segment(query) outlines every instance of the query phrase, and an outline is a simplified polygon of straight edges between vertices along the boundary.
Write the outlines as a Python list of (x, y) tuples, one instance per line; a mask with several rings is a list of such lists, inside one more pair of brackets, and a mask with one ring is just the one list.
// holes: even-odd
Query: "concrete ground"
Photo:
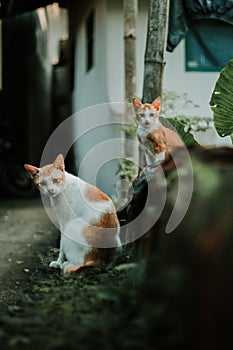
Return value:
[(18, 291), (30, 286), (30, 274), (36, 270), (40, 263), (40, 255), (53, 246), (57, 246), (58, 231), (50, 221), (45, 211), (40, 198), (18, 199), (10, 199), (0, 198), (0, 286), (0, 313), (16, 302)]

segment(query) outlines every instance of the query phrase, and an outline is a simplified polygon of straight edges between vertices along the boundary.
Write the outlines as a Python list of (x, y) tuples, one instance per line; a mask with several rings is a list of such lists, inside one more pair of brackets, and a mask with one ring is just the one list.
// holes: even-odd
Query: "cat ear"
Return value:
[(134, 107), (135, 112), (137, 112), (142, 105), (142, 103), (139, 99), (135, 98), (132, 99), (132, 100)]
[(53, 164), (55, 168), (59, 169), (59, 170), (63, 171), (65, 170), (64, 159), (62, 154), (59, 154), (55, 160)]
[(153, 107), (159, 112), (160, 112), (161, 104), (161, 97), (160, 96), (156, 98), (152, 103)]
[(40, 169), (34, 166), (27, 164), (25, 164), (24, 167), (31, 177), (33, 178), (39, 173)]

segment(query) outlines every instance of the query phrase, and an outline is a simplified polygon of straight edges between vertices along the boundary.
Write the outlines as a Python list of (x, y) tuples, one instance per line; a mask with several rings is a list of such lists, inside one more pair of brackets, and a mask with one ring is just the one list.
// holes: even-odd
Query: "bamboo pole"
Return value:
[(147, 39), (146, 46), (144, 64), (144, 76), (143, 97), (143, 101), (149, 103), (162, 94), (162, 88), (165, 60), (164, 61), (166, 47), (168, 24), (169, 4), (169, 0), (149, 0), (148, 19)]
[[(145, 54), (144, 63), (144, 73), (143, 94), (142, 98), (143, 102), (151, 103), (155, 98), (162, 95), (162, 90), (163, 78), (165, 62), (165, 53), (166, 47), (168, 26), (169, 6), (169, 0), (149, 0), (148, 17), (147, 37)], [(146, 164), (145, 159), (145, 155), (140, 152), (139, 155), (139, 164), (142, 169)]]
[[(133, 117), (132, 113), (131, 102), (136, 93), (136, 27), (138, 8), (138, 0), (123, 0), (124, 24), (124, 49), (125, 71), (125, 100), (126, 104), (125, 117), (125, 123), (132, 124)], [(124, 153), (125, 157), (133, 158), (134, 151), (127, 146), (127, 142), (125, 142)], [(125, 130), (125, 137), (127, 140), (130, 136)]]

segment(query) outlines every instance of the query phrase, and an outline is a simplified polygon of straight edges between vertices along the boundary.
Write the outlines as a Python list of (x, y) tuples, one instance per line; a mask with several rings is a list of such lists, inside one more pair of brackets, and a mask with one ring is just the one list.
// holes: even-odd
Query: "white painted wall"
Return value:
[[(178, 92), (179, 94), (188, 93), (189, 98), (196, 104), (197, 104), (201, 107), (198, 110), (199, 115), (203, 117), (208, 116), (212, 116), (211, 110), (209, 106), (209, 101), (217, 79), (218, 79), (219, 73), (217, 72), (185, 72), (185, 44), (184, 39), (175, 49), (172, 53), (166, 52), (166, 60), (164, 80), (164, 89)], [(187, 110), (188, 114), (192, 115), (192, 114), (196, 115), (197, 111), (193, 111)]]
[[(117, 1), (107, 0), (106, 46), (107, 82), (107, 101), (111, 102), (120, 101), (124, 101), (124, 29), (123, 6), (123, 1)], [(138, 8), (137, 33), (136, 50), (137, 58), (136, 62), (137, 68), (137, 72), (136, 76), (137, 80), (137, 87), (136, 94), (139, 98), (142, 94), (144, 61), (144, 54), (147, 30), (147, 0), (138, 0)]]
[(124, 101), (124, 40), (123, 41), (124, 33), (124, 28), (123, 17), (122, 13), (123, 7), (123, 1), (118, 1), (106, 0), (107, 7), (106, 26), (106, 48), (104, 53), (106, 62), (106, 78), (107, 98), (107, 102)]
[[(75, 82), (73, 98), (73, 111), (75, 112), (84, 108), (97, 104), (107, 102), (106, 75), (106, 28), (107, 30), (106, 21), (106, 16), (107, 16), (105, 0), (88, 0), (84, 1), (79, 1), (77, 5), (76, 18), (76, 36), (75, 40), (76, 44), (75, 51)], [(86, 73), (86, 58), (85, 35), (85, 21), (92, 7), (95, 11), (95, 29), (94, 52), (94, 67)]]

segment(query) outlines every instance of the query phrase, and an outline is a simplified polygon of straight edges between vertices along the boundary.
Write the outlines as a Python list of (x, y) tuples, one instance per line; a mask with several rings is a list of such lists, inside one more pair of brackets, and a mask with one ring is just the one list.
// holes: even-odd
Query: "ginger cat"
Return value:
[(61, 233), (60, 248), (60, 252), (57, 260), (50, 263), (50, 267), (61, 268), (65, 274), (67, 274), (78, 271), (86, 267), (95, 267), (113, 262), (117, 252), (121, 245), (119, 234), (120, 234), (120, 227), (116, 212), (115, 206), (110, 198), (98, 188), (65, 171), (63, 155), (59, 155), (52, 164), (38, 168), (31, 165), (25, 164), (25, 168), (32, 178), (42, 194), (50, 197), (51, 205), (56, 215)]
[(155, 162), (164, 160), (167, 154), (172, 152), (176, 147), (180, 147), (184, 146), (182, 141), (176, 132), (170, 129), (163, 126), (159, 121), (159, 117), (161, 105), (161, 98), (157, 97), (151, 104), (147, 103), (143, 104), (139, 99), (133, 97), (133, 104), (135, 112), (138, 125), (137, 131), (137, 135), (142, 151), (145, 152), (146, 162), (148, 166)]

